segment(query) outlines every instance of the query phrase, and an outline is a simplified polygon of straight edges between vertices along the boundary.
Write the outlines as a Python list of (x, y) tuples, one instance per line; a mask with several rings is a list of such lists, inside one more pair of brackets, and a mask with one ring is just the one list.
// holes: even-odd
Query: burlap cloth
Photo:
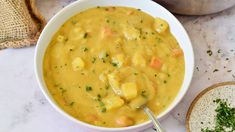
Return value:
[(41, 16), (35, 5), (34, 0), (0, 0), (0, 49), (5, 48), (18, 48), (28, 46), (35, 44), (39, 36), (41, 31), (45, 25), (46, 23), (45, 19)]

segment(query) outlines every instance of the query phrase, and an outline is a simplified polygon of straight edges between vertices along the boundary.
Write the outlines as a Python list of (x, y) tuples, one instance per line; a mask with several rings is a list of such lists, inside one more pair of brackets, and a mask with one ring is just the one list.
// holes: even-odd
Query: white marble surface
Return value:
[[(19, 49), (10, 49), (0, 50), (0, 132), (77, 132), (81, 132), (80, 128), (74, 123), (61, 115), (55, 111), (42, 94), (36, 82), (33, 67), (33, 61), (35, 46), (27, 48)], [(180, 104), (171, 112), (167, 118), (161, 121), (162, 124), (165, 129), (170, 132), (186, 132), (185, 123), (185, 115), (190, 104), (193, 99), (202, 89), (215, 83), (226, 81), (235, 81), (235, 7), (217, 14), (206, 16), (196, 16), (192, 17), (184, 16), (177, 16), (188, 32), (192, 41), (195, 53), (195, 72), (191, 86), (187, 94)], [(37, 0), (37, 3), (44, 16), (49, 20), (53, 14), (72, 1), (66, 0)], [(213, 52), (213, 56), (208, 56), (206, 51), (210, 48)], [(215, 68), (220, 70), (217, 72), (213, 72)], [(151, 128), (145, 132), (153, 132)], [(216, 52), (220, 49), (221, 53)], [(227, 70), (233, 70), (230, 72)]]

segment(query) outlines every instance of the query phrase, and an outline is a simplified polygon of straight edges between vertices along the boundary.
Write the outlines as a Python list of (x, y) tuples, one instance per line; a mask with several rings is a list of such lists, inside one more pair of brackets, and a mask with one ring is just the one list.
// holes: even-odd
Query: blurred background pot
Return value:
[(222, 11), (235, 5), (235, 0), (153, 0), (165, 7), (172, 12), (179, 14), (190, 15), (203, 15), (210, 14)]

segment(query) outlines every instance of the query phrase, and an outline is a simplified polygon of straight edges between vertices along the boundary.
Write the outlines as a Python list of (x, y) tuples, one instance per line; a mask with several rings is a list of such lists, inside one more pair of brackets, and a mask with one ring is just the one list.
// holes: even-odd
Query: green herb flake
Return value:
[(213, 72), (218, 72), (219, 70), (218, 69), (214, 69)]
[(164, 84), (168, 83), (166, 82), (168, 81), (164, 80)]
[(61, 91), (62, 96), (67, 90), (61, 87), (59, 88)]
[(106, 23), (110, 23), (110, 20), (108, 19), (107, 18)]
[(101, 98), (101, 95), (99, 94), (98, 93), (97, 98)]
[(109, 85), (106, 85), (105, 88), (107, 91), (109, 89)]
[(69, 105), (69, 106), (73, 106), (75, 102), (71, 102)]
[(162, 41), (162, 39), (158, 37), (156, 38), (157, 42), (157, 43), (161, 43)]
[(105, 57), (109, 57), (109, 54), (107, 53), (105, 53)]
[(86, 86), (85, 88), (87, 92), (92, 91), (92, 87), (90, 86)]
[(68, 38), (66, 38), (65, 41), (66, 43), (68, 40)]
[(118, 63), (116, 63), (112, 62), (112, 66), (117, 67), (118, 65)]
[(96, 61), (96, 57), (93, 57), (92, 60), (93, 65)]
[(214, 53), (210, 50), (207, 50), (207, 54), (210, 56), (214, 55), (212, 54)]
[(106, 108), (105, 107), (101, 109), (101, 112), (104, 113), (106, 112)]
[(168, 77), (172, 76), (168, 73), (168, 75), (167, 73)]
[(74, 25), (77, 23), (77, 20), (74, 19), (70, 22)]
[(86, 52), (88, 51), (88, 48), (84, 47), (86, 48), (83, 48), (83, 51)]
[(88, 37), (88, 33), (86, 32), (83, 37), (83, 38), (87, 38)]
[(141, 92), (141, 96), (145, 98), (147, 98), (146, 91), (144, 90), (142, 91)]

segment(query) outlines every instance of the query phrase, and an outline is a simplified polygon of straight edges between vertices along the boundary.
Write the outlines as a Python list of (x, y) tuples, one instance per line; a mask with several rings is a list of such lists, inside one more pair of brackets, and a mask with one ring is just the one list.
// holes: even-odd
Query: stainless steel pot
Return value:
[(153, 0), (162, 5), (172, 12), (179, 14), (192, 15), (204, 15), (219, 12), (226, 9), (231, 7), (235, 5), (235, 0)]

